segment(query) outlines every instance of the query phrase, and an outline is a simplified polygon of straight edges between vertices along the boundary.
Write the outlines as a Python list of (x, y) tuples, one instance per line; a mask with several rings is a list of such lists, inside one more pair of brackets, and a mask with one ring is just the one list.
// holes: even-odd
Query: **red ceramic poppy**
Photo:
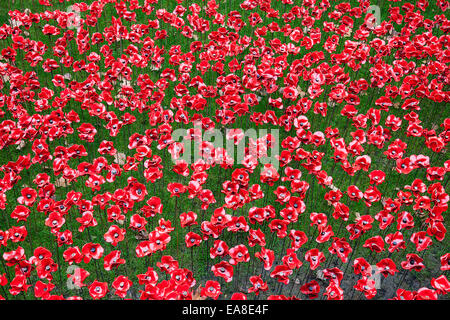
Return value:
[(129, 289), (131, 288), (132, 283), (126, 276), (120, 275), (122, 276), (119, 276), (113, 281), (112, 286), (115, 290), (114, 294), (120, 297), (121, 298), (125, 298)]
[(125, 264), (127, 262), (123, 259), (119, 257), (121, 257), (121, 251), (117, 250), (113, 250), (115, 251), (112, 251), (104, 257), (104, 269), (108, 271), (112, 270), (114, 268), (118, 268), (121, 264)]
[(209, 297), (214, 299), (215, 301), (222, 293), (220, 284), (216, 281), (208, 280), (205, 284), (205, 286), (201, 288), (201, 296), (205, 297)]
[(425, 268), (425, 265), (421, 262), (423, 262), (423, 259), (421, 258), (416, 254), (407, 254), (406, 257), (407, 260), (401, 262), (401, 267), (402, 265), (403, 269), (410, 270), (414, 270), (418, 272), (419, 272)]
[(116, 225), (112, 225), (104, 235), (104, 240), (109, 243), (110, 243), (114, 246), (117, 246), (119, 242), (123, 241), (125, 237), (125, 233), (126, 233), (125, 229), (120, 228)]
[(327, 296), (327, 300), (343, 300), (344, 296), (343, 293), (344, 293), (343, 289), (339, 286), (332, 282), (331, 282), (328, 287), (327, 287), (325, 292), (324, 295)]
[(89, 293), (92, 298), (96, 300), (105, 297), (105, 296), (109, 290), (108, 289), (108, 284), (105, 282), (100, 282), (96, 280), (88, 287), (89, 289)]
[(376, 264), (377, 268), (377, 273), (381, 273), (385, 278), (389, 275), (393, 275), (398, 271), (394, 262), (389, 258), (386, 258), (381, 260)]
[(250, 276), (250, 282), (252, 285), (253, 286), (248, 289), (248, 293), (250, 293), (254, 292), (257, 297), (260, 293), (268, 290), (268, 286), (267, 282), (264, 282), (261, 277), (260, 275)]
[(364, 277), (358, 281), (354, 288), (359, 291), (362, 292), (367, 299), (371, 299), (376, 295), (377, 291), (375, 287), (375, 280), (368, 278)]
[(231, 282), (233, 279), (233, 266), (229, 263), (225, 261), (222, 261), (217, 264), (212, 266), (211, 269), (216, 277), (222, 277), (225, 281), (226, 282)]
[(310, 264), (310, 269), (313, 270), (317, 269), (320, 265), (320, 264), (326, 260), (325, 256), (324, 256), (323, 252), (320, 252), (319, 249), (315, 248), (308, 250), (305, 254), (305, 260), (309, 262)]
[(432, 278), (431, 283), (432, 287), (436, 289), (437, 294), (446, 295), (450, 290), (450, 283), (446, 277), (445, 275), (442, 275), (436, 278)]

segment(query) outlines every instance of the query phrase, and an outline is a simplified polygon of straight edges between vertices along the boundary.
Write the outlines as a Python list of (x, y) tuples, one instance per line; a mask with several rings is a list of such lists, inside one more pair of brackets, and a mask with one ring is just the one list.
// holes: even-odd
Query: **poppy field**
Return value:
[(163, 300), (362, 300), (448, 300), (450, 264), (448, 203), (450, 120), (450, 2), (446, 0), (402, 1), (260, 0), (8, 0), (0, 6), (0, 300), (114, 300), (118, 299)]

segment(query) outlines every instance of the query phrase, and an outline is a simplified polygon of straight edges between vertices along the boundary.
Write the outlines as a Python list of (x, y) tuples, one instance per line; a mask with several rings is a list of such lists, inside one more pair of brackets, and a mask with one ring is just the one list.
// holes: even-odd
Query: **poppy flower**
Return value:
[(386, 258), (381, 260), (376, 264), (377, 270), (377, 274), (381, 273), (385, 278), (389, 275), (393, 275), (398, 271), (394, 262), (389, 258)]
[(428, 249), (429, 246), (433, 243), (432, 239), (426, 236), (426, 231), (418, 231), (420, 232), (413, 233), (411, 236), (410, 241), (414, 243), (416, 246), (416, 250), (419, 252)]
[(230, 248), (228, 252), (230, 256), (230, 260), (229, 261), (231, 265), (235, 265), (241, 262), (247, 262), (251, 259), (250, 258), (249, 252), (245, 245), (240, 244), (234, 247)]
[(384, 210), (382, 210), (375, 215), (375, 218), (378, 222), (379, 220), (379, 228), (382, 230), (384, 230), (391, 225), (391, 224), (394, 220), (394, 216), (389, 213), (388, 211)]
[(348, 197), (353, 201), (357, 201), (361, 199), (362, 199), (363, 195), (362, 191), (360, 191), (358, 187), (354, 185), (352, 185), (348, 187), (347, 192)]
[(316, 239), (316, 240), (318, 243), (322, 243), (327, 242), (333, 235), (334, 237), (334, 233), (330, 224), (326, 226), (322, 226), (318, 227), (318, 236)]
[(227, 230), (234, 233), (240, 231), (244, 232), (248, 232), (248, 231), (250, 228), (245, 219), (245, 217), (241, 216), (232, 216), (228, 222), (227, 225), (228, 225)]
[(76, 218), (76, 219), (81, 225), (78, 229), (79, 232), (83, 232), (87, 227), (94, 227), (98, 224), (97, 221), (94, 217), (92, 212), (90, 211), (85, 211), (84, 213), (83, 211), (82, 217)]
[(298, 258), (296, 254), (295, 250), (291, 249), (287, 249), (287, 254), (284, 256), (283, 256), (281, 260), (282, 260), (283, 264), (291, 269), (297, 269), (301, 267), (302, 265), (302, 263)]
[(278, 181), (280, 177), (278, 173), (272, 164), (265, 164), (264, 167), (263, 171), (261, 172), (260, 179), (262, 183), (266, 183), (270, 186), (272, 186), (274, 182)]
[(179, 268), (179, 263), (171, 256), (169, 256), (165, 255), (161, 257), (161, 261), (156, 263), (158, 268), (163, 272), (170, 273)]
[(315, 225), (319, 228), (323, 228), (327, 226), (328, 218), (326, 217), (328, 216), (323, 213), (312, 212), (310, 215), (311, 224), (309, 225)]
[(445, 295), (450, 291), (450, 283), (446, 277), (445, 275), (442, 275), (436, 278), (432, 278), (431, 283), (432, 287), (436, 289), (436, 293), (438, 294)]
[(170, 220), (165, 220), (164, 218), (160, 218), (158, 221), (158, 225), (155, 229), (155, 231), (160, 233), (163, 234), (168, 234), (170, 233), (174, 230), (174, 226), (173, 228)]
[(263, 193), (260, 185), (258, 184), (254, 184), (248, 190), (251, 201), (257, 200), (263, 198), (264, 194)]
[(374, 185), (373, 187), (371, 186), (364, 192), (363, 197), (365, 201), (366, 206), (370, 207), (374, 202), (377, 202), (381, 200), (381, 193)]
[(125, 229), (120, 228), (116, 225), (112, 225), (104, 235), (104, 240), (109, 243), (110, 243), (114, 246), (117, 246), (118, 243), (124, 240), (125, 234), (126, 233)]
[(39, 280), (40, 281), (37, 281), (34, 287), (34, 294), (36, 298), (46, 299), (50, 296), (51, 292), (55, 287), (55, 285), (51, 283), (48, 283), (46, 284)]
[(169, 183), (167, 189), (170, 193), (170, 196), (173, 197), (173, 196), (180, 197), (180, 194), (183, 193), (187, 190), (186, 187), (179, 183)]
[[(65, 250), (63, 254), (63, 257), (65, 261), (69, 263), (69, 265), (72, 265), (74, 263), (80, 263), (83, 259), (83, 255), (78, 247), (77, 246), (75, 247), (70, 247)], [(41, 256), (42, 256), (42, 254), (38, 254)]]
[(222, 261), (217, 264), (212, 266), (211, 269), (213, 272), (215, 276), (224, 278), (225, 282), (231, 282), (233, 278), (233, 266), (229, 263), (225, 261)]
[(139, 202), (144, 200), (148, 193), (146, 188), (145, 185), (144, 185), (140, 183), (135, 180), (130, 180), (129, 178), (129, 183), (125, 190), (127, 190), (128, 191), (130, 195), (130, 199), (134, 201)]
[(289, 284), (289, 277), (293, 272), (294, 271), (287, 266), (285, 265), (276, 265), (274, 269), (270, 274), (270, 277), (275, 278), (280, 282), (285, 284), (285, 285)]
[(120, 275), (122, 276), (118, 276), (112, 283), (112, 286), (115, 290), (114, 294), (122, 298), (125, 298), (129, 289), (131, 288), (132, 282), (126, 276)]
[[(152, 216), (150, 217), (152, 217), (157, 214), (161, 214), (163, 209), (163, 205), (161, 200), (159, 197), (153, 196), (155, 197), (151, 197), (146, 203), (148, 205), (143, 211), (146, 217)], [(147, 214), (148, 212), (148, 216)]]
[(84, 140), (88, 142), (92, 142), (94, 141), (94, 137), (97, 133), (97, 131), (95, 127), (92, 124), (88, 123), (82, 123), (77, 129), (79, 133), (78, 135), (81, 140)]
[(262, 291), (267, 291), (268, 289), (268, 287), (267, 282), (264, 282), (261, 277), (260, 275), (250, 276), (250, 282), (252, 285), (253, 286), (248, 289), (248, 293), (250, 293), (254, 292), (257, 297)]
[(335, 284), (334, 282), (330, 282), (329, 286), (327, 287), (325, 292), (324, 295), (327, 296), (327, 300), (343, 300), (343, 295), (344, 291), (343, 290), (340, 286)]
[(11, 218), (15, 219), (18, 222), (22, 221), (26, 222), (30, 214), (30, 209), (25, 206), (21, 205), (18, 205), (11, 213)]
[(139, 231), (144, 230), (145, 232), (145, 227), (147, 223), (148, 223), (146, 219), (142, 217), (138, 214), (134, 214), (130, 219), (130, 223), (129, 228), (134, 229), (132, 230)]
[(83, 247), (82, 249), (83, 259), (84, 263), (88, 263), (93, 259), (97, 260), (101, 258), (103, 255), (104, 251), (103, 247), (99, 244), (90, 243), (86, 243)]
[(262, 208), (255, 207), (251, 207), (249, 210), (248, 214), (249, 218), (249, 222), (253, 224), (257, 223), (262, 224), (265, 220), (264, 209)]
[(54, 272), (58, 269), (58, 265), (54, 262), (52, 258), (44, 258), (37, 263), (36, 267), (36, 271), (40, 279), (44, 279), (44, 278), (50, 281), (53, 279), (52, 273)]
[(291, 239), (291, 248), (292, 248), (297, 251), (299, 249), (308, 241), (308, 239), (306, 235), (303, 231), (295, 230), (291, 230), (289, 234), (289, 238)]
[(300, 287), (300, 291), (304, 294), (308, 296), (309, 299), (315, 299), (317, 298), (320, 291), (320, 286), (316, 280), (312, 280), (312, 281), (306, 283)]
[(69, 245), (73, 244), (73, 235), (71, 231), (69, 230), (62, 231), (64, 232), (55, 231), (54, 235), (55, 235), (58, 247), (60, 247), (64, 245)]
[(259, 259), (263, 264), (265, 270), (270, 270), (272, 267), (273, 263), (275, 259), (275, 255), (273, 250), (267, 249), (265, 247), (261, 247), (261, 249), (260, 251), (255, 253), (255, 257)]
[(90, 296), (94, 299), (97, 300), (102, 298), (105, 297), (108, 291), (108, 286), (107, 282), (100, 282), (96, 280), (88, 287)]
[(396, 170), (398, 173), (405, 174), (409, 174), (413, 169), (414, 171), (415, 167), (409, 157), (402, 159), (397, 159), (396, 162)]
[(17, 274), (10, 282), (10, 286), (11, 288), (9, 290), (10, 294), (15, 296), (23, 292), (27, 292), (29, 287), (31, 287), (31, 285), (27, 284), (27, 277), (22, 274)]
[(276, 201), (280, 203), (281, 204), (283, 204), (289, 201), (291, 197), (290, 193), (287, 188), (283, 186), (279, 186), (274, 192), (274, 193), (277, 197)]
[(269, 227), (271, 230), (271, 232), (276, 232), (278, 238), (283, 238), (287, 236), (287, 226), (289, 223), (289, 221), (278, 219), (274, 219), (269, 223)]
[(353, 287), (357, 290), (363, 293), (367, 299), (371, 299), (376, 295), (377, 291), (375, 287), (375, 280), (369, 278), (363, 277), (362, 279), (358, 280), (356, 285)]
[(10, 240), (15, 243), (19, 242), (24, 241), (28, 234), (28, 232), (25, 226), (13, 226), (8, 230), (9, 240)]
[(406, 261), (402, 261), (401, 264), (402, 267), (407, 270), (414, 270), (418, 272), (419, 272), (425, 268), (425, 265), (422, 263), (423, 261), (424, 260), (415, 254), (407, 254), (406, 257), (407, 260)]
[(112, 251), (104, 257), (104, 269), (108, 271), (113, 270), (111, 269), (116, 268), (120, 265), (125, 263), (125, 260), (120, 258), (121, 254), (121, 251), (117, 250), (113, 250), (115, 251)]
[(349, 217), (349, 207), (346, 205), (342, 203), (338, 202), (334, 207), (333, 218), (337, 219), (336, 220), (340, 218), (344, 221), (347, 221)]
[(21, 190), (21, 195), (18, 199), (17, 197), (17, 201), (19, 204), (31, 207), (35, 203), (37, 196), (37, 191), (31, 188), (27, 187)]
[[(427, 196), (419, 196), (415, 199), (415, 203), (413, 207), (414, 210), (429, 210), (431, 205), (431, 199)], [(402, 217), (402, 224), (405, 228), (410, 227), (411, 229), (414, 225), (412, 216), (405, 214), (406, 215)], [(403, 221), (404, 218), (405, 221)]]
[(300, 194), (301, 196), (305, 194), (308, 190), (309, 189), (309, 185), (306, 181), (294, 180), (292, 181), (291, 182), (291, 187), (292, 191), (290, 192), (296, 192)]
[(156, 230), (155, 230), (151, 232), (150, 232), (149, 236), (150, 246), (153, 252), (161, 250), (161, 252), (165, 250), (168, 243), (170, 242), (171, 238), (169, 234), (165, 232), (160, 232)]
[(120, 223), (120, 222), (125, 220), (125, 216), (122, 213), (120, 206), (116, 205), (112, 205), (107, 209), (107, 213), (108, 219), (107, 217), (108, 222), (111, 222), (116, 221)]
[(199, 235), (193, 232), (188, 232), (185, 237), (185, 242), (187, 247), (189, 248), (195, 246), (199, 246), (202, 241), (202, 237)]
[(209, 297), (214, 299), (215, 300), (222, 294), (221, 289), (219, 282), (210, 280), (206, 281), (206, 282), (204, 287), (201, 287), (201, 296), (204, 297)]
[[(399, 211), (401, 206), (401, 202), (396, 198), (394, 199), (388, 198), (384, 200), (383, 205), (383, 209), (387, 212), (397, 212)], [(383, 212), (382, 214), (384, 214)]]
[(8, 239), (9, 234), (8, 236), (8, 231), (0, 231), (0, 246), (5, 246), (6, 248)]
[(308, 250), (305, 254), (305, 260), (309, 262), (310, 264), (310, 269), (313, 270), (317, 269), (321, 263), (325, 261), (325, 257), (322, 251), (321, 253), (319, 250), (320, 249), (314, 248), (310, 250)]
[(379, 170), (373, 170), (369, 175), (370, 182), (368, 183), (378, 185), (382, 184), (385, 180), (386, 175), (383, 171)]
[(346, 238), (340, 238), (334, 237), (333, 240), (331, 247), (328, 249), (331, 254), (336, 254), (340, 258), (343, 263), (346, 263), (348, 260), (348, 256), (353, 250), (350, 245), (345, 239)]
[(248, 242), (250, 247), (254, 247), (257, 244), (261, 246), (262, 247), (266, 245), (266, 242), (265, 235), (259, 228), (258, 230), (250, 229), (249, 231)]
[(428, 288), (424, 288), (424, 287), (417, 290), (415, 298), (417, 300), (437, 300), (438, 298), (436, 291)]
[(230, 299), (231, 300), (247, 300), (247, 296), (246, 295), (242, 293), (236, 292), (235, 294), (234, 292)]
[(360, 274), (364, 277), (371, 277), (372, 275), (372, 266), (363, 258), (361, 257), (354, 260), (354, 266), (353, 264), (355, 274)]
[(197, 225), (199, 223), (195, 220), (197, 219), (197, 215), (195, 212), (191, 211), (187, 212), (184, 212), (180, 214), (180, 224), (182, 228), (188, 227), (193, 225)]
[(416, 293), (411, 291), (409, 291), (402, 289), (398, 289), (396, 292), (396, 296), (392, 299), (395, 300), (414, 300), (416, 296)]
[(366, 232), (372, 229), (372, 224), (374, 221), (374, 219), (369, 215), (362, 215), (364, 216), (360, 216), (355, 219), (356, 223), (362, 228), (363, 232)]
[(13, 266), (17, 263), (26, 258), (25, 255), (25, 249), (19, 246), (18, 245), (17, 249), (8, 252), (4, 252), (3, 254), (3, 258), (6, 262), (6, 265), (9, 266)]
[(397, 231), (396, 233), (392, 234), (388, 234), (385, 238), (386, 243), (390, 245), (388, 249), (389, 251), (390, 252), (397, 251), (397, 252), (401, 250), (406, 248), (406, 245), (403, 236), (401, 232)]
[(414, 219), (412, 215), (407, 211), (403, 211), (398, 215), (397, 222), (397, 230), (406, 229), (410, 229), (414, 227)]
[(332, 190), (325, 194), (324, 199), (334, 205), (335, 204), (342, 198), (342, 194), (340, 190)]
[(146, 273), (136, 275), (139, 281), (139, 284), (142, 285), (156, 284), (158, 280), (158, 275), (154, 269), (152, 267), (148, 267)]
[(210, 256), (212, 260), (218, 256), (224, 256), (228, 254), (229, 247), (228, 246), (224, 241), (220, 240), (215, 240), (213, 246), (210, 250)]
[(384, 251), (384, 242), (381, 236), (377, 235), (379, 236), (375, 236), (366, 240), (363, 246), (363, 247), (368, 248), (373, 252), (377, 252), (378, 253)]

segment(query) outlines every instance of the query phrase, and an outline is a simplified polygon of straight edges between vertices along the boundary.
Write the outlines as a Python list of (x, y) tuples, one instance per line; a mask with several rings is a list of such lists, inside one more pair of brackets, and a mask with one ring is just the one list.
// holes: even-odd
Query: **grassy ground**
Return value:
[[(164, 177), (153, 184), (144, 181), (142, 163), (137, 171), (125, 172), (112, 184), (103, 184), (101, 193), (125, 187), (128, 176), (133, 176), (146, 185), (150, 196), (159, 196), (164, 204), (163, 217), (177, 223), (178, 214), (190, 210), (198, 212), (200, 222), (209, 218), (213, 210), (224, 203), (224, 194), (220, 192), (220, 185), (231, 177), (232, 169), (225, 170), (217, 166), (209, 170), (209, 178), (204, 188), (212, 190), (217, 202), (204, 211), (200, 209), (200, 202), (196, 199), (192, 200), (183, 195), (180, 199), (170, 198), (166, 188), (168, 182), (177, 181), (186, 185), (190, 177), (182, 177), (171, 171), (170, 155), (164, 150), (153, 148), (153, 152), (164, 159)], [(202, 284), (204, 279), (214, 278), (210, 268), (213, 263), (220, 262), (208, 260), (207, 252), (214, 240), (210, 239), (194, 250), (184, 248), (184, 235), (188, 230), (176, 228), (168, 248), (163, 254), (169, 254), (181, 262), (181, 266), (192, 269), (196, 278)], [(134, 238), (132, 230), (128, 229), (127, 241), (119, 245), (127, 262), (116, 271), (104, 271), (98, 274), (94, 263), (79, 265), (91, 273), (86, 283), (93, 281), (96, 277), (109, 283), (119, 274), (130, 275), (130, 279), (137, 283), (137, 279), (133, 275), (145, 272), (148, 266), (156, 267), (156, 262), (160, 260), (162, 253), (158, 253), (149, 258), (135, 258), (134, 249), (139, 241)], [(322, 199), (328, 190), (318, 185), (314, 178), (296, 163), (290, 163), (302, 171), (302, 179), (311, 184), (305, 200), (307, 210), (291, 228), (302, 230), (313, 236), (309, 223), (309, 212), (323, 212), (327, 214), (336, 236), (348, 238), (348, 232), (340, 226), (341, 222), (331, 218), (333, 208)], [(419, 169), (406, 176), (392, 170), (395, 166), (395, 161), (386, 159), (382, 154), (390, 143), (386, 143), (382, 151), (371, 145), (365, 145), (364, 153), (372, 158), (371, 170), (379, 169), (387, 172), (386, 182), (378, 187), (385, 198), (394, 198), (400, 187), (410, 184), (416, 177), (426, 181), (426, 169)], [(105, 121), (90, 116), (86, 110), (82, 110), (79, 103), (72, 100), (64, 109), (67, 113), (71, 108), (80, 115), (81, 121), (91, 123), (97, 128), (98, 132), (93, 143), (80, 140), (76, 133), (66, 138), (48, 142), (51, 152), (59, 145), (83, 144), (89, 154), (87, 159), (71, 159), (69, 165), (74, 168), (83, 161), (91, 162), (100, 155), (96, 151), (101, 141), (110, 139), (108, 130), (104, 128)], [(327, 143), (316, 150), (325, 153), (322, 167), (333, 177), (334, 185), (344, 191), (350, 185), (356, 184), (363, 191), (370, 187), (367, 173), (359, 171), (353, 178), (346, 174), (331, 158), (333, 151), (331, 145)], [(446, 238), (442, 244), (436, 241), (430, 250), (420, 254), (427, 268), (404, 286), (411, 290), (428, 285), (431, 278), (441, 274), (439, 267), (439, 258), (448, 248), (448, 242)], [(21, 243), (28, 258), (38, 244), (55, 250), (54, 238), (44, 224), (45, 216), (32, 208), (32, 215), (25, 224), (31, 233), (25, 243)], [(347, 144), (352, 140), (350, 133), (354, 130), (347, 118), (339, 114), (343, 105), (337, 104), (324, 118), (310, 110), (307, 115), (311, 123), (311, 132), (324, 131), (329, 126), (339, 128)], [(23, 173), (18, 186), (7, 192), (8, 205), (0, 217), (0, 226), (12, 226), (16, 222), (8, 216), (14, 208), (22, 186), (33, 186), (32, 181), (37, 173), (44, 171), (50, 174), (52, 170), (35, 164)], [(136, 132), (142, 134), (149, 127), (147, 115), (134, 111), (113, 109), (119, 117), (127, 111), (137, 117), (136, 122), (123, 128), (113, 140), (116, 149), (130, 156), (135, 153), (127, 148), (129, 135)], [(424, 138), (405, 137), (406, 120), (400, 130), (392, 133), (391, 142), (398, 138), (408, 143), (406, 155), (419, 154), (429, 155), (433, 166), (441, 166), (448, 158), (448, 153), (435, 154), (424, 146)], [(424, 100), (421, 104), (420, 116), (426, 128), (431, 128), (450, 116), (450, 111), (445, 104)], [(237, 278), (228, 285), (220, 279), (226, 297), (236, 290), (244, 291), (249, 276), (261, 271), (261, 263), (257, 261), (241, 265)], [(275, 201), (273, 191), (280, 185), (289, 185), (278, 180), (272, 188), (262, 187), (267, 196), (249, 204), (230, 214), (246, 216), (250, 207), (272, 204), (278, 213), (283, 207)], [(169, 37), (155, 42), (168, 50), (174, 45), (180, 45), (183, 52), (189, 51), (190, 40), (181, 37), (174, 28), (162, 23), (162, 28), (167, 30)], [(108, 229), (104, 212), (97, 207), (94, 211), (100, 226), (91, 229), (90, 239), (101, 244), (107, 253), (115, 249), (103, 240), (103, 233)], [(29, 8), (33, 13), (44, 10), (35, 1), (25, 0), (10, 1), (0, 9), (0, 23), (7, 23), (8, 10)], [(56, 200), (63, 199), (70, 189), (81, 191), (85, 199), (91, 199), (95, 194), (85, 184), (86, 178), (80, 177), (76, 183), (57, 189)], [(375, 221), (373, 229), (363, 235), (360, 240), (349, 241), (356, 252), (351, 257), (371, 257), (370, 250), (362, 247), (365, 240), (381, 233)], [(30, 142), (19, 151), (13, 144), (0, 151), (0, 165), (15, 160), (21, 155), (32, 154)], [(44, 72), (40, 67), (32, 68), (23, 60), (24, 52), (18, 51), (16, 66), (25, 71), (36, 71), (42, 85), (51, 86), (52, 74)], [(346, 204), (350, 207), (350, 219), (354, 219), (356, 212), (373, 216), (383, 208), (380, 202), (369, 208), (361, 201), (357, 203), (346, 200)], [(312, 239), (298, 252), (301, 260), (307, 250), (316, 247), (323, 251), (328, 261), (344, 270), (348, 266), (336, 261), (328, 251), (329, 243), (319, 244)], [(45, 24), (42, 22), (28, 31), (32, 39), (39, 39), (49, 47), (43, 59), (53, 58), (51, 47), (58, 36), (43, 36), (39, 30)], [(118, 16), (112, 4), (107, 4), (96, 27), (89, 27), (89, 33), (101, 30), (110, 25), (112, 16)], [(281, 252), (288, 244), (288, 240), (273, 241), (273, 236), (266, 224), (261, 227), (277, 256), (275, 264), (280, 263)], [(160, 70), (133, 67), (132, 85), (136, 92), (140, 90), (135, 82), (138, 74), (148, 74), (154, 82), (160, 77)], [(373, 106), (372, 97), (382, 95), (375, 89), (369, 89), (368, 94), (360, 97), (359, 113), (364, 113)], [(346, 66), (345, 70), (352, 80), (360, 78), (369, 79), (371, 66), (368, 62), (356, 73)], [(373, 264), (385, 257), (391, 257), (399, 268), (406, 255), (402, 252), (391, 254), (384, 252), (372, 258)], [(233, 10), (239, 11), (239, 1), (220, 1), (218, 11), (224, 14)], [(225, 234), (225, 239), (230, 247), (240, 243), (246, 243), (246, 234)], [(120, 57), (130, 43), (125, 40), (111, 45), (114, 57)], [(401, 6), (402, 2), (379, 1), (382, 20), (387, 18), (389, 6)], [(57, 293), (65, 296), (76, 295), (88, 298), (87, 290), (73, 291), (57, 286)], [(87, 232), (74, 232), (74, 245), (80, 247), (90, 240)], [(309, 272), (305, 261), (296, 277), (304, 282), (316, 276)], [(79, 214), (73, 207), (68, 216), (68, 227), (74, 231), (78, 225), (75, 220)], [(55, 276), (55, 283), (65, 282), (66, 263), (61, 259), (61, 268)], [(76, 72), (63, 68), (62, 73), (71, 73), (73, 78), (80, 82), (87, 78), (87, 73), (83, 71)], [(246, 114), (231, 127), (255, 127)], [(83, 60), (88, 53), (80, 55), (75, 45), (69, 44), (68, 50), (75, 60)], [(175, 1), (161, 1), (154, 6), (172, 11), (177, 5)], [(155, 19), (154, 12), (149, 16), (137, 11), (136, 23), (146, 23), (148, 19)], [(208, 85), (215, 85), (216, 74), (211, 70), (202, 77)], [(209, 107), (201, 113), (205, 116), (214, 117), (215, 101), (208, 99)], [(423, 15), (430, 18), (439, 13), (433, 1)], [(269, 96), (264, 96), (259, 104), (253, 111), (265, 112)], [(291, 8), (278, 1), (273, 1), (273, 7), (282, 13)], [(173, 95), (173, 83), (170, 83), (163, 105), (168, 105)], [(264, 279), (270, 282), (269, 287), (276, 288), (276, 281), (270, 278), (268, 272), (263, 271)], [(57, 3), (54, 8), (64, 12), (73, 1), (61, 4)], [(393, 108), (389, 113), (402, 118), (405, 110)], [(250, 184), (259, 183), (259, 171), (255, 169), (256, 174), (251, 175)], [(308, 51), (303, 48), (298, 56), (289, 56), (288, 63), (301, 57)], [(253, 36), (252, 27), (248, 25), (239, 33)], [(296, 133), (280, 130), (281, 140)], [(150, 231), (157, 223), (158, 216), (149, 220)], [(319, 50), (328, 36), (323, 34), (321, 45), (316, 45), (312, 50)], [(394, 222), (384, 234), (396, 232), (396, 226)], [(283, 42), (290, 41), (280, 33), (273, 35)], [(1, 40), (0, 49), (10, 45), (10, 40)], [(167, 54), (162, 69), (171, 68)], [(133, 212), (138, 212), (145, 202), (135, 204)], [(351, 297), (354, 290), (348, 287), (344, 296)], [(341, 38), (337, 52), (341, 52), (345, 41)], [(385, 57), (386, 63), (392, 63), (395, 55)], [(29, 114), (33, 113), (33, 105), (25, 104)], [(99, 52), (99, 46), (92, 45), (90, 52)], [(412, 230), (404, 232), (408, 244)], [(252, 258), (259, 247), (249, 248)], [(10, 90), (7, 84), (1, 92), (8, 95)], [(282, 293), (289, 294), (292, 288), (291, 283)], [(357, 30), (363, 19), (358, 19), (353, 30)], [(274, 19), (264, 18), (264, 25), (270, 24)], [(384, 123), (387, 113), (382, 113), (380, 124)], [(278, 129), (271, 125), (261, 125), (265, 129)], [(128, 29), (134, 22), (122, 21)], [(191, 230), (200, 234), (200, 228), (196, 225)], [(34, 298), (30, 290), (23, 298)], [(441, 183), (446, 187), (449, 181), (447, 176)], [(0, 254), (13, 249), (1, 247)], [(293, 28), (300, 24), (300, 19), (292, 23)], [(275, 110), (278, 116), (283, 115), (284, 110)], [(62, 91), (52, 87), (56, 96)], [(12, 117), (7, 111), (3, 121)], [(181, 127), (179, 123), (172, 123), (174, 129)], [(201, 74), (193, 68), (192, 76)], [(390, 298), (380, 293), (376, 298)], [(270, 96), (276, 98), (281, 95), (276, 92)], [(326, 101), (324, 93), (318, 101)], [(217, 30), (219, 26), (212, 24), (212, 30)], [(358, 1), (350, 1), (352, 6), (356, 6)], [(106, 156), (109, 162), (113, 162), (113, 157)], [(436, 29), (435, 33), (438, 37), (442, 32)], [(6, 272), (12, 275), (13, 269), (9, 268)], [(242, 71), (236, 71), (237, 76), (242, 76)], [(61, 256), (65, 247), (58, 249)], [(105, 70), (102, 61), (99, 69)], [(329, 20), (325, 13), (322, 20)], [(275, 294), (274, 290), (263, 295)], [(107, 106), (108, 111), (113, 110), (112, 106)], [(204, 35), (200, 35), (200, 40), (205, 40)], [(315, 26), (323, 25), (321, 20)], [(325, 52), (326, 61), (330, 55)], [(400, 96), (394, 102), (401, 102)], [(312, 146), (305, 146), (310, 152)], [(202, 11), (200, 15), (208, 19)], [(132, 290), (136, 294), (138, 286)], [(272, 39), (269, 32), (266, 38)], [(0, 265), (0, 274), (4, 271)], [(408, 250), (413, 248), (409, 243)], [(424, 32), (423, 27), (418, 33)]]

